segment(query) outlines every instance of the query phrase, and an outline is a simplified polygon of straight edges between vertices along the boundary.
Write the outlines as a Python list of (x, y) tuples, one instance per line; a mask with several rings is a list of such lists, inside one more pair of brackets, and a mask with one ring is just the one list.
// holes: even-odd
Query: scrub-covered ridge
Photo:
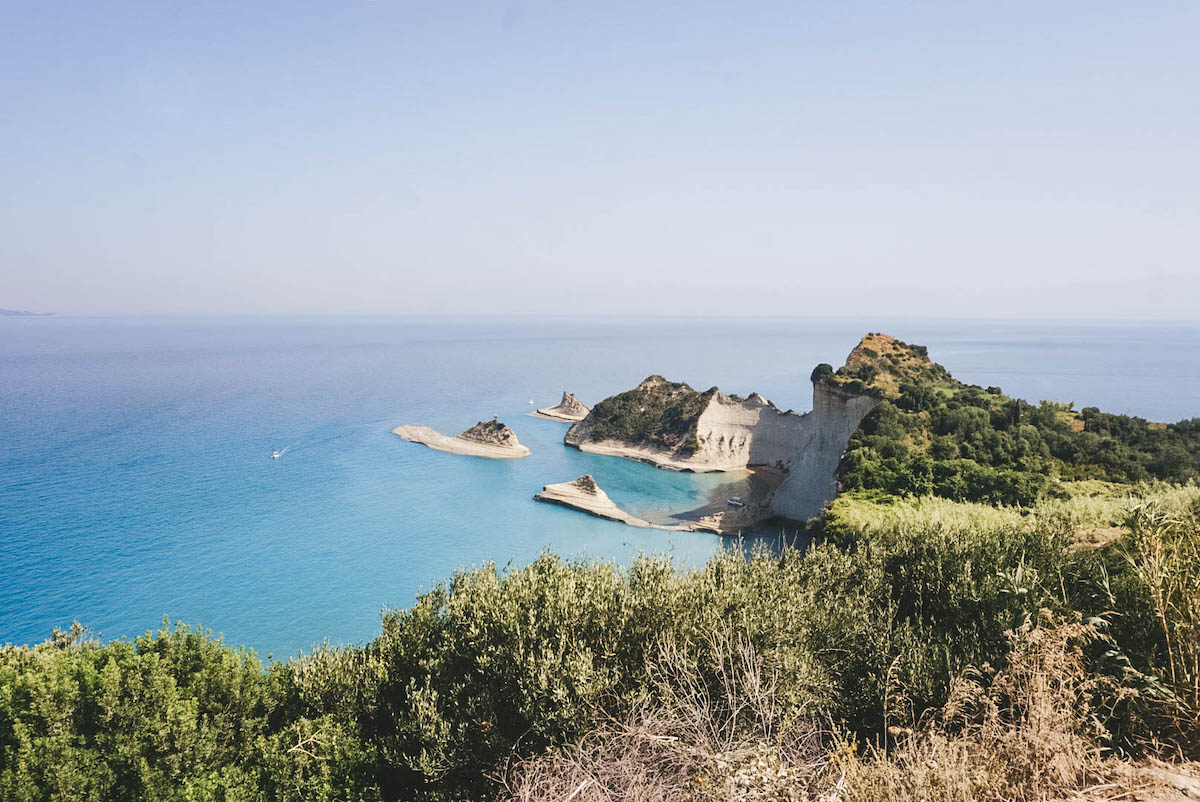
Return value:
[(854, 349), (844, 367), (835, 372), (823, 365), (813, 372), (815, 379), (844, 387), (878, 393), (880, 403), (853, 434), (837, 472), (841, 490), (863, 490), (895, 495), (936, 495), (951, 499), (1027, 505), (1046, 494), (1062, 495), (1062, 482), (1090, 479), (1124, 483), (1157, 480), (1183, 482), (1200, 478), (1200, 418), (1168, 424), (1103, 412), (1092, 406), (1077, 411), (1074, 404), (1043, 400), (1036, 404), (1006, 396), (1000, 388), (969, 385), (954, 379), (943, 367), (929, 361), (924, 347), (911, 346), (879, 334), (869, 335)]
[(920, 384), (951, 390), (963, 386), (951, 377), (944, 367), (931, 361), (926, 346), (912, 345), (882, 333), (868, 333), (849, 354), (843, 366), (835, 371), (827, 364), (818, 365), (813, 374), (814, 381), (820, 379), (849, 390), (868, 392), (879, 397), (890, 397), (898, 394), (903, 384)]

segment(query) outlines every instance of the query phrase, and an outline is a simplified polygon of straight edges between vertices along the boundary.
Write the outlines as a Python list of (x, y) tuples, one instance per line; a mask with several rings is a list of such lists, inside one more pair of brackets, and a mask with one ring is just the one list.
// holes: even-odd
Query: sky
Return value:
[(333, 314), (846, 315), (1199, 319), (1200, 307), (1200, 2), (1005, 2), (694, 2), (314, 1), (3, 0), (0, 4), (0, 307), (83, 315)]

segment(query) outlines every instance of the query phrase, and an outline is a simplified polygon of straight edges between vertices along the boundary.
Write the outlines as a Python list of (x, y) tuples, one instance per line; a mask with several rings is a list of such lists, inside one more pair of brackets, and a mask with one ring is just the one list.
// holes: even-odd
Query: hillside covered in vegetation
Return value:
[[(719, 391), (714, 387), (702, 393), (695, 390), (685, 383), (671, 382), (656, 374), (644, 379), (637, 387), (602, 400), (591, 409), (585, 438), (594, 441), (612, 440), (690, 455), (700, 448), (695, 433), (697, 422), (711, 399)], [(584, 427), (577, 427), (574, 431), (582, 431)]]
[(1179, 482), (1200, 478), (1200, 417), (1167, 425), (1134, 417), (1104, 413), (1093, 407), (1076, 410), (1073, 404), (1043, 401), (1036, 405), (1004, 395), (1000, 388), (967, 385), (953, 378), (943, 367), (930, 361), (926, 348), (910, 345), (881, 334), (870, 334), (853, 350), (844, 366), (836, 371), (826, 364), (814, 370), (813, 379), (877, 395), (882, 401), (852, 437), (837, 474), (842, 490), (864, 490), (904, 496), (936, 495), (952, 499), (1028, 505), (1045, 494), (1061, 493), (1060, 482), (1085, 479), (1121, 482), (1156, 480)]

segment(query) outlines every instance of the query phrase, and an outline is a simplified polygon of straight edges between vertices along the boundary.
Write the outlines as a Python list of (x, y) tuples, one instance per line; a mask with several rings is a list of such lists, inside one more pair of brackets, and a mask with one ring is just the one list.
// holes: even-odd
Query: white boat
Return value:
[(729, 506), (740, 507), (744, 507), (745, 503), (740, 496), (736, 496), (728, 499), (727, 503)]
[(272, 455), (273, 460), (274, 459), (278, 459), (282, 455), (282, 451), (274, 451)]

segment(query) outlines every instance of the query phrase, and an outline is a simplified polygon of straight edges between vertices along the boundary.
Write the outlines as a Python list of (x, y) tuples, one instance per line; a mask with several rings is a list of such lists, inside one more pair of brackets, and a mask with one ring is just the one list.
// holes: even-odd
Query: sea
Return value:
[[(922, 345), (958, 378), (1032, 401), (1049, 398), (1165, 422), (1200, 416), (1200, 323), (880, 319), (355, 318), (0, 318), (0, 643), (31, 644), (78, 620), (103, 639), (134, 637), (168, 620), (197, 625), (273, 660), (287, 659), (321, 643), (362, 644), (378, 634), (381, 610), (405, 606), (458, 571), (491, 563), (504, 571), (549, 551), (570, 558), (629, 562), (641, 555), (666, 555), (682, 569), (697, 567), (719, 549), (778, 544), (790, 535), (784, 528), (748, 533), (742, 541), (710, 534), (636, 529), (531, 500), (543, 485), (591, 473), (619, 505), (655, 521), (734, 492), (744, 475), (672, 473), (627, 460), (584, 454), (561, 443), (567, 425), (527, 415), (570, 391), (588, 404), (634, 386), (650, 373), (743, 395), (759, 391), (783, 409), (811, 409), (810, 372), (821, 361), (839, 366), (864, 332), (879, 331)], [(426, 424), (452, 435), (496, 415), (534, 452), (522, 460), (487, 460), (439, 453), (390, 434), (399, 423)]]

